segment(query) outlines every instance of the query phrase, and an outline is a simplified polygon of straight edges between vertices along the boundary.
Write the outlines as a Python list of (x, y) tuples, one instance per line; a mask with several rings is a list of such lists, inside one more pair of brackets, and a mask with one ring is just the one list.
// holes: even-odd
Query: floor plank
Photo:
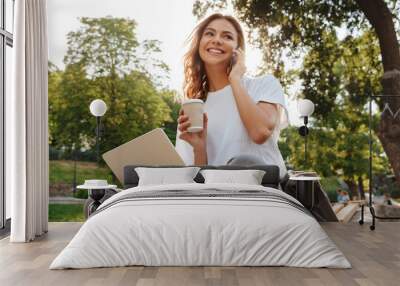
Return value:
[(64, 270), (50, 271), (48, 267), (57, 254), (62, 250), (80, 228), (82, 223), (49, 223), (49, 233), (31, 243), (10, 243), (8, 238), (0, 240), (0, 285), (4, 286), (31, 285), (82, 285), (86, 286), (93, 285), (179, 286), (184, 285), (205, 286), (226, 285), (233, 286), (298, 285), (360, 285), (364, 286), (399, 285), (400, 261), (400, 222), (383, 222), (378, 224), (375, 231), (370, 231), (368, 225), (359, 226), (358, 224), (322, 223), (323, 227), (330, 237), (345, 254), (353, 266), (353, 269), (316, 269), (281, 267), (146, 267), (142, 266), (77, 270)]

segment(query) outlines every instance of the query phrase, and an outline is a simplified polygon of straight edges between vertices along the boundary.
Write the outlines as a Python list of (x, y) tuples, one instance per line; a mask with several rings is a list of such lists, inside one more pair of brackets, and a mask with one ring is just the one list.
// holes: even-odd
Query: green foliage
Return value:
[(382, 90), (380, 79), (383, 74), (382, 68), (379, 62), (379, 46), (371, 31), (368, 31), (357, 37), (348, 36), (342, 42), (337, 39), (336, 32), (327, 33), (323, 35), (323, 40), (315, 47), (310, 50), (304, 57), (302, 69), (298, 72), (302, 85), (301, 95), (313, 101), (316, 105), (316, 109), (313, 115), (321, 122), (333, 128), (337, 128), (340, 122), (347, 126), (358, 126), (361, 124), (368, 125), (367, 109), (365, 105), (368, 101), (368, 95), (380, 94)]
[(194, 5), (194, 13), (199, 17), (203, 16), (209, 10), (221, 7), (226, 7), (228, 2), (231, 2), (236, 13), (239, 19), (248, 26), (250, 30), (258, 32), (258, 36), (252, 38), (254, 43), (263, 49), (265, 63), (270, 71), (275, 70), (281, 62), (282, 54), (285, 48), (288, 56), (297, 57), (307, 48), (312, 47), (321, 41), (324, 32), (333, 30), (341, 27), (345, 22), (349, 28), (358, 28), (365, 25), (364, 19), (355, 1), (348, 1), (344, 0), (334, 1), (319, 1), (315, 0), (297, 1), (262, 1), (258, 0), (242, 1), (235, 1), (219, 0), (215, 1), (205, 0), (197, 0)]
[[(335, 32), (324, 34), (322, 42), (306, 54), (303, 63), (303, 67), (298, 76), (302, 81), (302, 96), (312, 100), (316, 106), (312, 131), (310, 138), (311, 151), (310, 158), (315, 168), (325, 175), (341, 175), (346, 181), (356, 181), (356, 177), (366, 177), (368, 172), (368, 158), (369, 154), (368, 135), (368, 95), (381, 93), (381, 86), (379, 80), (383, 73), (379, 61), (379, 45), (369, 30), (358, 37), (347, 37), (340, 42), (337, 38)], [(389, 165), (386, 157), (379, 157), (383, 150), (380, 144), (374, 144), (374, 172), (381, 171)], [(374, 143), (380, 141), (373, 132)], [(378, 118), (373, 118), (376, 123)]]
[(153, 129), (159, 127), (164, 127), (171, 138), (173, 137), (173, 129), (177, 117), (176, 110), (178, 105), (174, 100), (174, 93), (161, 87), (158, 79), (168, 75), (169, 67), (154, 55), (161, 52), (159, 40), (146, 40), (141, 43), (136, 38), (136, 24), (134, 20), (108, 17), (100, 18), (80, 18), (81, 26), (78, 30), (68, 33), (68, 49), (64, 59), (65, 67), (63, 71), (56, 69), (50, 62), (49, 77), (49, 110), (50, 144), (66, 153), (71, 153), (75, 150), (95, 149), (95, 135), (96, 121), (89, 111), (89, 106), (91, 101), (98, 98), (104, 100), (108, 107), (107, 113), (102, 117), (103, 133), (100, 144), (100, 152), (103, 153)]
[[(294, 59), (299, 57), (310, 48), (314, 48), (322, 41), (325, 33), (330, 33), (339, 29), (346, 30), (347, 34), (356, 35), (360, 31), (368, 30), (369, 26), (366, 18), (356, 1), (340, 0), (306, 0), (302, 1), (292, 0), (284, 1), (274, 0), (270, 1), (256, 0), (237, 0), (233, 1), (225, 0), (196, 0), (193, 6), (193, 12), (198, 18), (202, 18), (207, 12), (219, 10), (231, 6), (242, 23), (249, 27), (250, 34), (249, 39), (257, 46), (263, 50), (265, 68), (271, 72), (281, 68), (283, 55)], [(400, 4), (397, 0), (383, 1), (392, 13), (398, 35), (400, 35)], [(386, 18), (389, 15), (381, 15)]]
[[(158, 127), (163, 127), (165, 122), (171, 121), (170, 112), (168, 105), (163, 100), (160, 94), (151, 83), (149, 79), (142, 74), (135, 72), (125, 75), (121, 80), (115, 80), (114, 84), (111, 90), (107, 90), (104, 88), (98, 92), (97, 96), (103, 99), (110, 108), (107, 112), (102, 121), (104, 128), (104, 134), (101, 146), (101, 152), (107, 151), (151, 130)], [(95, 80), (98, 86), (102, 86), (104, 81), (109, 81), (105, 78), (100, 78)], [(93, 123), (92, 131), (96, 127)], [(93, 140), (92, 144), (96, 143)]]
[(381, 195), (388, 194), (393, 198), (400, 198), (400, 188), (395, 182), (395, 178), (393, 175), (383, 172), (377, 175), (375, 174), (373, 177), (373, 188), (375, 191), (377, 195)]
[(97, 76), (108, 76), (113, 68), (117, 72), (126, 73), (129, 69), (125, 70), (131, 63), (135, 63), (137, 57), (136, 50), (139, 45), (135, 32), (136, 26), (136, 21), (122, 18), (105, 17), (101, 18), (92, 18), (82, 17), (80, 20), (81, 26), (79, 30), (69, 32), (67, 36), (68, 51), (64, 59), (66, 65), (73, 63), (79, 63), (93, 70), (93, 74)]
[[(359, 177), (366, 178), (368, 166), (368, 95), (382, 93), (382, 86), (380, 82), (383, 73), (381, 52), (376, 34), (369, 25), (363, 12), (355, 1), (318, 1), (314, 0), (298, 1), (233, 1), (221, 0), (215, 1), (199, 0), (194, 3), (194, 14), (201, 17), (210, 10), (225, 7), (231, 2), (237, 17), (249, 27), (251, 32), (251, 41), (263, 51), (264, 63), (261, 73), (270, 72), (279, 77), (286, 90), (297, 80), (301, 85), (301, 89), (296, 95), (313, 101), (316, 106), (311, 124), (311, 133), (309, 137), (308, 166), (304, 165), (304, 139), (297, 134), (296, 128), (290, 128), (282, 132), (279, 144), (284, 157), (296, 169), (304, 168), (317, 170), (322, 176), (341, 176), (349, 182), (355, 182)], [(380, 144), (373, 145), (374, 161), (374, 172), (380, 173), (389, 168), (388, 160)], [(398, 14), (400, 7), (399, 2), (390, 0), (391, 4), (385, 3), (393, 13), (396, 29), (400, 31)], [(284, 63), (291, 59), (296, 60), (303, 59), (301, 68), (297, 70), (288, 70)], [(380, 118), (373, 118), (373, 125), (375, 130)], [(373, 132), (373, 142), (379, 142), (375, 132)]]
[(85, 221), (84, 213), (82, 204), (49, 204), (49, 222), (81, 222)]
[[(324, 177), (338, 176), (346, 180), (356, 181), (357, 177), (367, 177), (368, 173), (368, 153), (369, 155), (368, 135), (366, 127), (361, 128), (355, 132), (350, 132), (347, 128), (340, 129), (336, 129), (314, 126), (310, 128), (310, 133), (307, 139), (307, 165), (304, 161), (304, 138), (299, 135), (296, 127), (289, 127), (281, 132), (281, 137), (279, 145), (285, 160), (296, 169), (309, 169), (317, 172)], [(379, 144), (373, 144), (373, 151), (374, 160), (373, 169), (373, 173), (382, 173), (388, 165), (388, 160)]]
[(88, 199), (88, 190), (81, 189), (77, 189), (75, 193), (74, 192), (73, 197), (81, 199)]
[(343, 189), (343, 188), (340, 183), (338, 178), (336, 177), (325, 177), (327, 178), (322, 178), (321, 183), (323, 190), (325, 191), (329, 198), (330, 202), (337, 202), (337, 189)]
[(83, 66), (79, 64), (67, 65), (64, 71), (57, 71), (57, 80), (50, 80), (50, 78), (56, 77), (50, 71), (49, 78), (49, 123), (51, 143), (53, 146), (64, 147), (71, 153), (74, 148), (79, 149), (85, 147), (89, 138), (93, 137), (94, 126), (90, 121), (91, 117), (88, 109), (91, 99), (96, 98), (95, 86), (88, 78)]
[(161, 95), (163, 99), (166, 103), (171, 111), (170, 113), (171, 119), (169, 122), (165, 123), (164, 128), (164, 130), (171, 141), (175, 146), (175, 144), (177, 127), (177, 121), (179, 116), (179, 112), (181, 108), (181, 104), (179, 102), (178, 95), (176, 92), (167, 90), (163, 90), (161, 94)]

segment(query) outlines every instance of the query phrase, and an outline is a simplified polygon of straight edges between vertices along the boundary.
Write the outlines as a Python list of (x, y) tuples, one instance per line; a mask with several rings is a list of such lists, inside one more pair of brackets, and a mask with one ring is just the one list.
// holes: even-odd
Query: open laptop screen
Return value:
[(149, 132), (119, 146), (107, 152), (102, 155), (104, 160), (121, 183), (124, 181), (124, 174), (123, 170), (126, 165), (140, 165), (144, 166), (149, 165), (157, 165), (161, 166), (166, 165), (178, 165), (185, 166), (185, 164), (166, 134), (160, 127)]

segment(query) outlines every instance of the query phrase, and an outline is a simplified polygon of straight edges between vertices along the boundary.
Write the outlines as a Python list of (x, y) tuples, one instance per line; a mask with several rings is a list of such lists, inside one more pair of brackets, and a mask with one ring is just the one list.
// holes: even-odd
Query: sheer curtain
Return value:
[(13, 91), (10, 98), (6, 98), (7, 109), (6, 114), (6, 185), (11, 191), (11, 233), (10, 242), (28, 242), (48, 231), (48, 225), (48, 100), (48, 56), (46, 0), (19, 0), (15, 2), (14, 43), (14, 50)]

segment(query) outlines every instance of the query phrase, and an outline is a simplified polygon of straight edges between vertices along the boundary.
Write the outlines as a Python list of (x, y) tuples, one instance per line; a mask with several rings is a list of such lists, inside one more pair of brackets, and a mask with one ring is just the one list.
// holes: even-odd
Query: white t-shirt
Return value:
[[(208, 165), (225, 165), (230, 158), (243, 154), (249, 154), (254, 155), (263, 160), (267, 164), (273, 164), (279, 166), (280, 170), (280, 176), (282, 179), (287, 172), (282, 156), (278, 147), (278, 140), (281, 128), (282, 129), (288, 126), (288, 113), (286, 99), (279, 81), (272, 74), (260, 77), (254, 78), (243, 76), (242, 83), (248, 94), (252, 98), (255, 103), (262, 102), (274, 103), (278, 104), (278, 108), (280, 115), (280, 119), (273, 132), (266, 142), (259, 144), (254, 143), (249, 136), (241, 119), (235, 101), (231, 86), (229, 85), (215, 92), (209, 92), (204, 106), (204, 110), (207, 114), (208, 118), (207, 150)], [(178, 137), (180, 133), (178, 129), (176, 141), (176, 149), (186, 164), (190, 165), (194, 164), (194, 158), (193, 149), (191, 145)]]

